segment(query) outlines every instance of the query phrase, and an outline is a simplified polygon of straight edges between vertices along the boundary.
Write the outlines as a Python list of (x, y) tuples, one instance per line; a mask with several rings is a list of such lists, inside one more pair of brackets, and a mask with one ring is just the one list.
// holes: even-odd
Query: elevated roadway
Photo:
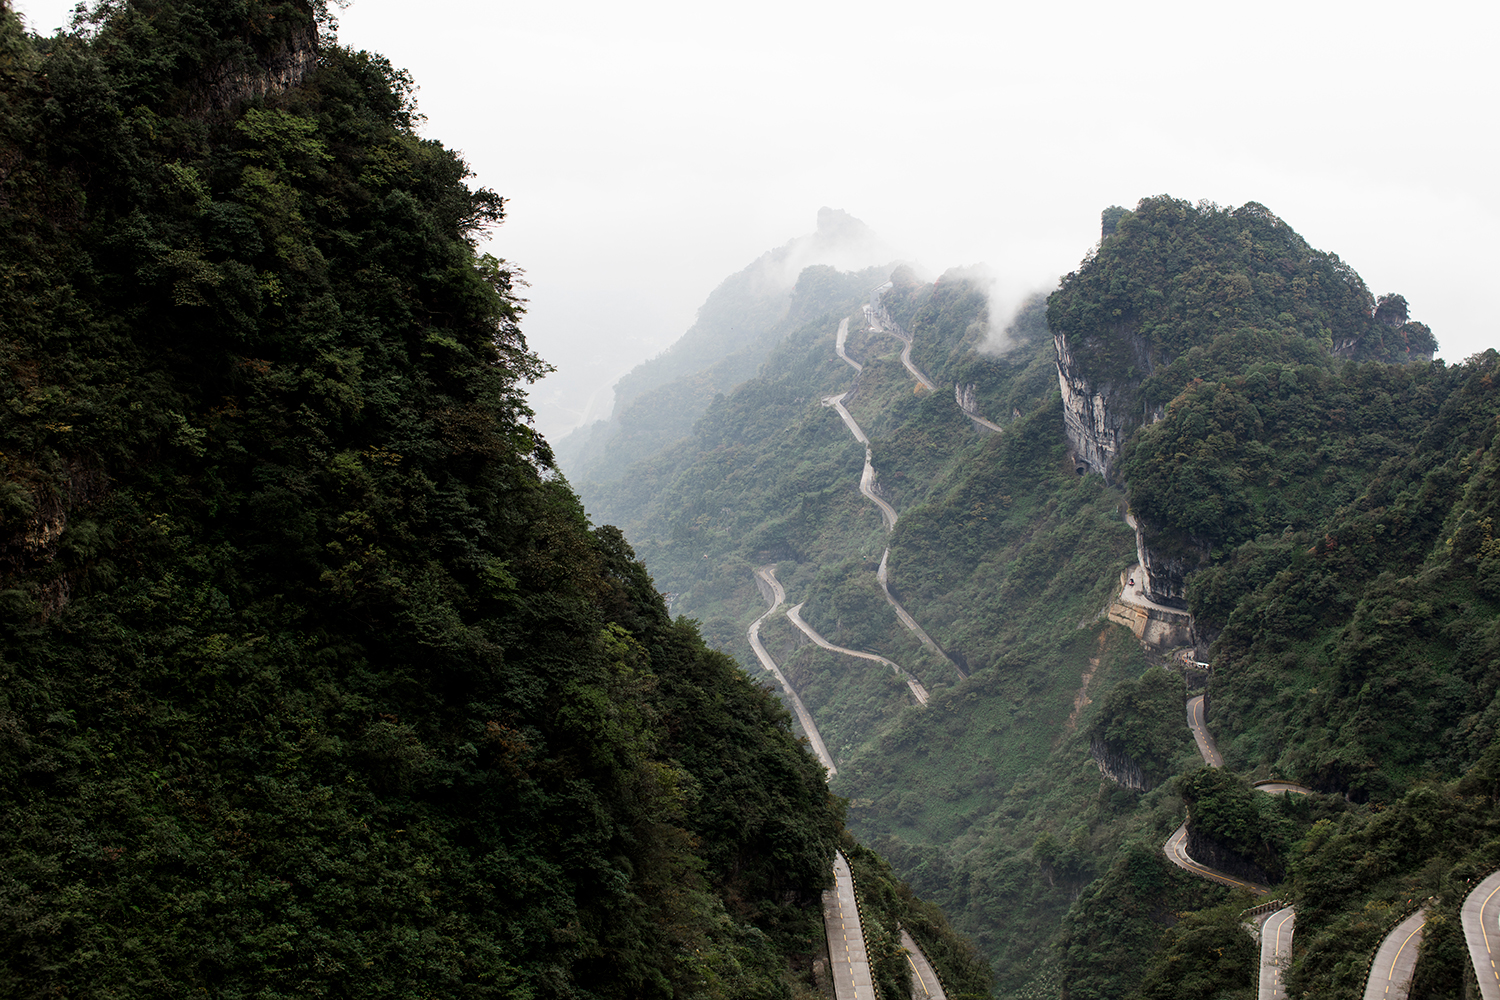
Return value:
[(946, 1000), (946, 995), (940, 981), (920, 948), (903, 927), (901, 931), (901, 943), (911, 970), (911, 993), (913, 1000)]
[(834, 863), (835, 886), (822, 894), (825, 928), (836, 1000), (875, 1000), (875, 992), (850, 869), (842, 853), (836, 853)]

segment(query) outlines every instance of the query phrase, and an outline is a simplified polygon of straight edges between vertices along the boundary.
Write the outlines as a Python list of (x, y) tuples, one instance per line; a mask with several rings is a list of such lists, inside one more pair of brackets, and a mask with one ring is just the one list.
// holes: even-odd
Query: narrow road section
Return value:
[(886, 598), (905, 627), (914, 634), (923, 645), (953, 668), (960, 678), (967, 678), (967, 674), (949, 657), (892, 595), (889, 588), (887, 563), (889, 552), (889, 547), (884, 551), (877, 573), (877, 579)]
[(911, 968), (911, 995), (914, 1000), (946, 1000), (946, 996), (940, 981), (918, 945), (903, 927), (901, 933), (901, 943), (906, 952), (908, 962)]
[(1174, 615), (1184, 616), (1189, 613), (1181, 608), (1176, 608), (1156, 603), (1149, 598), (1145, 586), (1146, 578), (1141, 565), (1137, 562), (1128, 569), (1127, 584), (1120, 594), (1120, 603), (1132, 606), (1164, 612)]
[(874, 1000), (875, 995), (862, 928), (855, 898), (852, 874), (842, 853), (836, 853), (834, 863), (835, 886), (823, 893), (823, 907), (826, 933), (836, 1000)]
[(905, 345), (901, 354), (901, 361), (910, 373), (929, 391), (936, 391), (937, 385), (917, 368), (911, 360), (910, 354), (913, 346), (913, 337), (890, 318), (888, 314), (883, 317), (884, 310), (879, 307), (879, 296), (892, 285), (888, 282), (872, 291), (872, 301), (875, 305), (863, 307), (870, 330), (887, 333), (902, 341)]
[(970, 391), (966, 394), (964, 386), (955, 385), (955, 401), (963, 413), (978, 426), (992, 431), (998, 434), (1003, 432), (1003, 428), (980, 415), (975, 404), (973, 394), (974, 385), (968, 387)]
[(1467, 897), (1462, 905), (1461, 916), (1464, 934), (1476, 975), (1482, 1000), (1500, 1000), (1500, 970), (1497, 966), (1500, 950), (1500, 870), (1486, 877)]
[(1384, 940), (1377, 951), (1364, 994), (1365, 1000), (1404, 1000), (1407, 996), (1419, 952), (1426, 915), (1425, 909), (1416, 912), (1401, 922)]
[(1223, 761), (1212, 738), (1206, 728), (1204, 717), (1204, 709), (1205, 695), (1200, 695), (1188, 700), (1186, 707), (1188, 724), (1207, 766), (1218, 768), (1223, 766)]
[(752, 623), (746, 633), (752, 649), (764, 668), (773, 674), (787, 696), (812, 749), (831, 777), (836, 776), (837, 771), (810, 714), (802, 701), (760, 641), (759, 630), (762, 623), (779, 609), (785, 600), (784, 590), (775, 577), (774, 567), (767, 566), (755, 569), (756, 576), (769, 585), (773, 594), (770, 609)]
[(838, 356), (858, 372), (862, 372), (862, 364), (853, 360), (846, 352), (846, 343), (849, 324), (849, 320), (847, 316), (841, 320), (836, 335), (836, 352)]
[[(1164, 845), (1164, 853), (1170, 861), (1188, 872), (1233, 888), (1243, 888), (1260, 895), (1268, 894), (1269, 888), (1255, 883), (1244, 881), (1196, 862), (1187, 854), (1188, 820), (1184, 821)], [(1187, 721), (1206, 764), (1212, 767), (1221, 767), (1223, 762), (1211, 737), (1207, 732), (1203, 712), (1204, 696), (1199, 695), (1187, 702)]]
[(791, 622), (817, 645), (833, 652), (878, 662), (886, 665), (905, 680), (919, 704), (926, 705), (928, 698), (928, 693), (918, 680), (894, 662), (882, 656), (838, 646), (831, 643), (801, 618), (800, 611), (805, 601), (788, 609), (786, 613)]
[(1174, 834), (1170, 837), (1164, 846), (1164, 854), (1177, 866), (1191, 873), (1229, 887), (1244, 889), (1258, 895), (1264, 895), (1269, 892), (1269, 888), (1256, 883), (1241, 880), (1227, 874), (1200, 864), (1188, 856), (1186, 848), (1188, 833), (1188, 822), (1184, 821)]
[(1288, 907), (1277, 911), (1267, 918), (1261, 930), (1261, 943), (1258, 1000), (1287, 1000), (1282, 973), (1290, 964), (1295, 915), (1294, 908)]

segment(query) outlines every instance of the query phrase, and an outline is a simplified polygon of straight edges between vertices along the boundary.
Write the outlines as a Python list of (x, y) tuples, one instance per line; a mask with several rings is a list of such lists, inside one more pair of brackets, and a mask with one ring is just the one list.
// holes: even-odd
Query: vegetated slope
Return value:
[(686, 436), (717, 394), (724, 393), (753, 375), (776, 344), (793, 330), (832, 305), (883, 281), (893, 266), (862, 266), (889, 259), (890, 253), (866, 225), (843, 210), (820, 208), (815, 232), (770, 251), (721, 283), (705, 300), (694, 323), (670, 348), (621, 377), (613, 388), (615, 400), (611, 417), (575, 431), (556, 442), (557, 456), (570, 477), (588, 497), (591, 484), (606, 484), (621, 477), (630, 465), (647, 459)]
[[(926, 394), (899, 365), (895, 338), (851, 332), (848, 353), (866, 366), (847, 405), (869, 437), (880, 489), (900, 513), (888, 560), (893, 587), (912, 614), (972, 676), (957, 684), (893, 620), (872, 573), (887, 540), (877, 510), (857, 494), (860, 449), (819, 399), (851, 384), (832, 359), (836, 313), (789, 336), (756, 377), (709, 408), (693, 440), (635, 471), (640, 493), (611, 496), (656, 577), (726, 650), (761, 608), (749, 567), (771, 561), (805, 618), (834, 643), (888, 655), (916, 673), (935, 695), (926, 710), (911, 707), (894, 678), (808, 646), (790, 626), (762, 633), (811, 708), (840, 767), (834, 789), (850, 798), (852, 823), (919, 891), (942, 904), (994, 960), (1003, 996), (1062, 989), (1072, 996), (1239, 995), (1251, 973), (1213, 964), (1238, 932), (1239, 903), (1169, 867), (1160, 846), (1192, 804), (1195, 843), (1225, 862), (1257, 866), (1299, 910), (1299, 940), (1314, 941), (1288, 979), (1344, 996), (1395, 899), (1436, 893), (1451, 908), (1456, 885), (1500, 858), (1487, 802), (1497, 668), (1494, 516), (1497, 355), (1450, 366), (1428, 361), (1435, 342), (1398, 295), (1375, 297), (1337, 257), (1313, 250), (1261, 205), (1231, 209), (1156, 197), (1105, 215), (1105, 239), (1047, 303), (1017, 317), (1008, 355), (972, 352), (987, 322), (977, 290), (956, 280), (923, 286), (898, 270), (885, 302), (916, 338), (913, 356), (944, 384)], [(1188, 684), (1208, 686), (1211, 724), (1233, 774), (1204, 777), (1182, 718), (1183, 674), (1155, 669), (1129, 632), (1102, 617), (1139, 547), (1152, 597), (1190, 609), (1211, 674), (1188, 672)], [(1390, 810), (1427, 815), (1418, 838), (1398, 838), (1351, 865), (1352, 852), (1379, 842)], [(981, 437), (953, 403), (953, 386), (970, 384), (1004, 434)], [(1277, 775), (1332, 793), (1308, 801), (1251, 794), (1246, 780)], [(1462, 963), (1425, 957), (1418, 982), (1452, 982)], [(1136, 538), (1122, 520), (1127, 495), (1142, 531)], [(1166, 938), (1175, 915), (1202, 908)]]
[(617, 530), (593, 529), (528, 421), (523, 385), (545, 369), (522, 339), (509, 265), (474, 251), (474, 235), (502, 217), (499, 197), (468, 188), (457, 156), (412, 132), (411, 82), (380, 57), (315, 42), (315, 10), (297, 3), (109, 5), (89, 33), (38, 41), (0, 11), (1, 313), (0, 499), (0, 992), (12, 997), (113, 994), (777, 997), (804, 991), (842, 811), (775, 700), (667, 610)]

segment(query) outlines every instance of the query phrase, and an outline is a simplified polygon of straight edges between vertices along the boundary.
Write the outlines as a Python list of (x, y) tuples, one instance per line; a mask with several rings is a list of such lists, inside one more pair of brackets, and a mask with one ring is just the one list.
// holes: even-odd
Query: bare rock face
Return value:
[(1145, 779), (1141, 766), (1128, 754), (1114, 747), (1097, 735), (1090, 739), (1090, 755), (1098, 767), (1101, 773), (1122, 787), (1142, 791), (1150, 790), (1151, 786)]
[(1119, 328), (1111, 332), (1122, 342), (1130, 361), (1123, 369), (1092, 376), (1078, 362), (1074, 349), (1092, 350), (1095, 345), (1087, 344), (1077, 348), (1065, 334), (1054, 334), (1059, 382), (1064, 408), (1064, 419), (1071, 455), (1080, 473), (1095, 472), (1112, 482), (1113, 469), (1126, 439), (1141, 425), (1161, 418), (1161, 411), (1148, 411), (1136, 402), (1137, 388), (1154, 368), (1146, 339), (1133, 329)]
[(1278, 873), (1271, 873), (1253, 860), (1230, 849), (1216, 839), (1194, 828), (1190, 820), (1187, 847), (1188, 856), (1200, 864), (1226, 873), (1239, 879), (1264, 885), (1278, 882)]
[(1206, 540), (1189, 538), (1183, 539), (1169, 537), (1132, 517), (1131, 522), (1136, 532), (1138, 559), (1145, 577), (1144, 585), (1147, 597), (1153, 602), (1170, 608), (1187, 609), (1186, 586), (1188, 576), (1196, 570), (1208, 565), (1210, 546)]
[(247, 100), (283, 93), (302, 84), (316, 69), (318, 58), (317, 28), (310, 6), (304, 10), (305, 22), (293, 26), (282, 38), (258, 40), (252, 57), (241, 55), (226, 59), (204, 72), (198, 89), (195, 104), (200, 113), (227, 109)]

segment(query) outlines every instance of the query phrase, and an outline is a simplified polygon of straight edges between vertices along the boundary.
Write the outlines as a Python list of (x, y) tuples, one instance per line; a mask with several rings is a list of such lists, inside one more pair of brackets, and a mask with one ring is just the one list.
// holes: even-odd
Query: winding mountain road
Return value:
[(926, 648), (951, 666), (961, 679), (968, 676), (925, 631), (894, 597), (890, 591), (888, 584), (888, 572), (887, 563), (889, 552), (888, 547), (883, 553), (877, 572), (877, 579), (887, 600), (903, 624)]
[[(1121, 591), (1119, 602), (1131, 606), (1154, 610), (1180, 616), (1189, 614), (1183, 609), (1160, 604), (1151, 600), (1145, 588), (1145, 576), (1141, 565), (1137, 563), (1129, 567), (1127, 579), (1129, 582)], [(1127, 517), (1127, 521), (1134, 528), (1133, 518)]]
[(886, 315), (883, 320), (879, 302), (880, 295), (892, 284), (888, 282), (875, 289), (872, 293), (873, 306), (864, 306), (864, 313), (870, 329), (875, 332), (887, 333), (902, 341), (905, 345), (900, 356), (903, 364), (918, 382), (929, 391), (936, 391), (937, 385), (915, 366), (910, 356), (914, 341), (912, 335), (903, 329)]
[(963, 387), (955, 385), (955, 401), (963, 413), (978, 426), (998, 434), (1003, 432), (1003, 428), (985, 418), (972, 406), (970, 401), (966, 401)]
[(836, 853), (834, 863), (835, 887), (824, 892), (823, 901), (825, 928), (836, 1000), (875, 1000), (875, 992), (850, 869), (842, 853)]
[(922, 951), (906, 930), (901, 928), (901, 943), (906, 952), (907, 960), (912, 970), (912, 988), (911, 993), (913, 1000), (947, 1000), (941, 983)]
[(849, 320), (847, 316), (841, 320), (836, 335), (835, 345), (837, 355), (848, 364), (855, 368), (857, 373), (862, 372), (863, 365), (853, 360), (846, 352), (846, 343), (849, 324)]
[(1275, 912), (1267, 918), (1261, 929), (1261, 943), (1258, 1000), (1286, 1000), (1287, 996), (1284, 986), (1282, 973), (1290, 964), (1295, 915), (1293, 907), (1286, 907)]
[(1203, 865), (1195, 861), (1187, 854), (1188, 823), (1186, 819), (1168, 840), (1164, 846), (1164, 853), (1177, 866), (1193, 874), (1229, 887), (1244, 889), (1258, 895), (1264, 895), (1269, 892), (1269, 888), (1256, 883), (1241, 880), (1218, 870)]
[(1500, 1000), (1500, 970), (1497, 966), (1500, 950), (1500, 870), (1486, 877), (1466, 898), (1462, 906), (1461, 917), (1466, 942), (1476, 974), (1482, 1000)]
[[(1500, 872), (1494, 873), (1469, 895), (1462, 910), (1465, 934), (1484, 1000), (1500, 1000), (1500, 975), (1490, 949), (1500, 947)], [(1426, 916), (1425, 908), (1408, 916), (1383, 939), (1372, 964), (1363, 1000), (1405, 1000), (1418, 958)], [(1262, 927), (1258, 1000), (1286, 1000), (1282, 974), (1290, 963), (1295, 921), (1295, 910), (1289, 906), (1272, 914)], [(1164, 845), (1164, 852), (1173, 863), (1194, 874), (1228, 886), (1266, 895), (1269, 889), (1197, 863), (1187, 853), (1188, 824), (1186, 820)], [(1187, 701), (1187, 721), (1207, 765), (1222, 768), (1223, 760), (1205, 724), (1203, 695)], [(1296, 783), (1274, 779), (1256, 783), (1256, 790), (1272, 794), (1313, 794), (1313, 790)], [(1493, 940), (1489, 937), (1487, 920), (1498, 929)]]
[(1200, 695), (1188, 700), (1186, 707), (1188, 724), (1206, 764), (1211, 767), (1219, 768), (1223, 766), (1223, 760), (1206, 728), (1204, 717), (1204, 709), (1205, 695)]
[(774, 567), (767, 566), (755, 569), (756, 576), (770, 586), (773, 595), (770, 608), (752, 623), (747, 632), (747, 636), (753, 651), (765, 669), (773, 674), (787, 696), (812, 749), (827, 771), (829, 777), (836, 776), (837, 770), (807, 708), (760, 641), (759, 630), (763, 622), (777, 611), (785, 601), (784, 589), (775, 577)]
[(786, 613), (789, 620), (815, 643), (822, 648), (838, 653), (878, 662), (887, 665), (906, 682), (919, 704), (925, 705), (928, 700), (928, 693), (918, 680), (894, 662), (882, 656), (838, 646), (831, 643), (801, 618), (800, 611), (806, 602), (802, 602), (788, 609)]
[(1426, 914), (1425, 907), (1412, 914), (1400, 923), (1381, 943), (1372, 966), (1364, 994), (1364, 1000), (1405, 1000), (1419, 954)]

